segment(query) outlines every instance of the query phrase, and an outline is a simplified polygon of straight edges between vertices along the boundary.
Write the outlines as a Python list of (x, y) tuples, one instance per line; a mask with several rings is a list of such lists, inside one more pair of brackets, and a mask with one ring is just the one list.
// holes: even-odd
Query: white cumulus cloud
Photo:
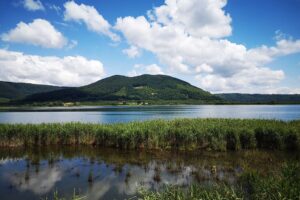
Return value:
[(96, 81), (102, 78), (104, 74), (104, 70), (103, 65), (99, 60), (90, 60), (84, 57), (80, 56), (68, 56), (64, 57), (28, 55), (21, 52), (11, 51), (3, 49), (0, 49), (0, 80), (6, 81), (19, 82), (24, 82), (40, 84), (46, 84), (64, 86), (80, 86), (88, 84)]
[(150, 74), (155, 75), (160, 74), (164, 74), (164, 73), (161, 68), (161, 67), (156, 64), (153, 64), (147, 65), (138, 64), (134, 66), (134, 69), (129, 72), (128, 71), (128, 76), (138, 76), (144, 74)]
[(196, 66), (195, 71), (197, 73), (202, 73), (200, 72), (208, 73), (212, 73), (213, 72), (213, 68), (210, 66), (204, 63), (205, 64), (202, 64), (198, 66)]
[(281, 38), (277, 40), (275, 45), (270, 47), (263, 45), (257, 48), (249, 49), (244, 45), (235, 43), (225, 38), (232, 33), (231, 22), (231, 17), (223, 9), (227, 2), (226, 0), (192, 0), (188, 1), (182, 0), (165, 0), (165, 4), (155, 8), (147, 13), (148, 17), (142, 16), (134, 17), (130, 16), (116, 19), (115, 29), (120, 31), (124, 35), (129, 45), (149, 51), (156, 55), (162, 65), (167, 66), (173, 73), (182, 74), (186, 74), (192, 76), (197, 80), (198, 86), (213, 92), (246, 92), (255, 89), (261, 92), (269, 91), (284, 79), (285, 75), (283, 70), (273, 70), (265, 66), (278, 57), (300, 52), (300, 40), (286, 39)]
[(139, 49), (135, 46), (130, 46), (130, 48), (126, 49), (125, 48), (122, 52), (128, 56), (130, 58), (134, 58), (139, 57), (141, 53)]
[(83, 4), (77, 4), (73, 1), (69, 1), (64, 4), (65, 9), (64, 16), (64, 20), (67, 21), (75, 21), (80, 23), (82, 22), (86, 25), (89, 30), (96, 32), (100, 34), (103, 34), (109, 37), (114, 41), (118, 41), (120, 40), (119, 36), (111, 31), (111, 26), (108, 21), (106, 21), (102, 15), (92, 6), (87, 5)]
[(196, 37), (202, 37), (200, 36), (211, 37), (223, 37), (231, 35), (232, 29), (230, 25), (231, 21), (231, 16), (221, 9), (226, 5), (227, 1), (228, 0), (166, 0), (164, 5), (156, 8), (152, 11), (148, 12), (151, 17), (151, 19), (163, 24), (164, 25), (169, 25), (176, 26), (180, 27), (190, 34)]
[(161, 68), (157, 65), (155, 64), (150, 64), (152, 65), (145, 66), (145, 69), (147, 73), (152, 74), (164, 74), (164, 73)]
[(64, 37), (62, 33), (55, 29), (55, 28), (51, 23), (46, 20), (42, 19), (36, 19), (32, 22), (27, 24), (23, 22), (19, 22), (16, 27), (8, 32), (1, 35), (1, 38), (3, 41), (30, 44), (47, 48), (60, 48), (64, 47), (67, 43), (67, 39)]
[(273, 86), (275, 85), (285, 77), (283, 70), (273, 71), (268, 68), (255, 68), (253, 69), (245, 69), (238, 72), (229, 77), (225, 77), (219, 74), (206, 74), (204, 75), (200, 74), (196, 75), (196, 79), (203, 88), (209, 88), (213, 89), (213, 92), (230, 92), (234, 93), (238, 92), (247, 93), (271, 93), (268, 91), (272, 90)]
[(44, 6), (43, 5), (40, 0), (24, 0), (23, 3), (24, 6), (27, 10), (32, 11), (41, 10), (45, 10)]

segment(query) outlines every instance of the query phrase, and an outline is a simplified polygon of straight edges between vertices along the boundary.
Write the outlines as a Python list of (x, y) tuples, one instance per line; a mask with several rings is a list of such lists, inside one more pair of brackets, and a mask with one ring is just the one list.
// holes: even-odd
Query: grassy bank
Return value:
[(231, 186), (222, 184), (217, 184), (208, 186), (200, 185), (193, 185), (188, 188), (172, 187), (168, 187), (164, 190), (160, 192), (156, 192), (142, 191), (140, 199), (147, 200), (185, 200), (192, 199), (215, 200), (222, 200), (226, 199), (231, 200), (240, 200), (244, 199), (257, 200), (267, 199), (278, 200), (291, 199), (300, 200), (300, 167), (299, 163), (297, 164), (290, 164), (283, 167), (281, 172), (277, 174), (273, 174), (269, 176), (264, 176), (260, 175), (255, 172), (247, 172), (241, 175), (238, 182), (235, 186)]
[(124, 149), (150, 149), (173, 150), (182, 150), (191, 151), (204, 149), (209, 150), (223, 151), (230, 150), (236, 151), (240, 149), (267, 149), (290, 150), (300, 150), (300, 120), (287, 122), (272, 120), (251, 120), (229, 119), (178, 119), (173, 121), (158, 120), (142, 122), (135, 122), (120, 124), (84, 124), (78, 123), (56, 124), (40, 124), (36, 125), (28, 124), (0, 124), (0, 146), (24, 146), (47, 145), (94, 145)]

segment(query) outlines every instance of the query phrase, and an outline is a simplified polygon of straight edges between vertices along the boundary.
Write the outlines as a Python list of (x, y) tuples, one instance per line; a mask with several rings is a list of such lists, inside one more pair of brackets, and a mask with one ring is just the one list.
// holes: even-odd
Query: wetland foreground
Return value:
[(100, 199), (229, 199), (299, 199), (300, 195), (300, 147), (300, 120), (290, 121), (243, 119), (176, 119), (174, 120), (159, 120), (113, 124), (89, 124), (81, 123), (49, 124), (0, 124), (0, 193), (2, 199), (89, 199), (93, 200)]
[(1, 199), (29, 199), (89, 199), (93, 200), (100, 199), (232, 199), (296, 199), (300, 196), (299, 154), (280, 151), (250, 150), (244, 150), (237, 152), (188, 152), (190, 153), (159, 151), (134, 151), (120, 150), (87, 146), (70, 146), (66, 147), (56, 146), (32, 147), (0, 148), (0, 189)]

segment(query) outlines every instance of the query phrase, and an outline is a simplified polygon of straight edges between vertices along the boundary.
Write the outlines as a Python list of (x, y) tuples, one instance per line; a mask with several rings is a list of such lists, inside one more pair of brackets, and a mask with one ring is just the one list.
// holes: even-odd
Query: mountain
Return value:
[(262, 94), (241, 94), (237, 93), (217, 94), (212, 94), (174, 77), (163, 75), (144, 75), (133, 77), (129, 77), (116, 75), (98, 81), (89, 85), (78, 87), (61, 87), (45, 85), (39, 85), (23, 83), (0, 82), (0, 103), (7, 99), (12, 101), (9, 103), (17, 104), (57, 102), (82, 102), (103, 101), (107, 102), (114, 101), (147, 101), (158, 104), (173, 101), (181, 103), (190, 103), (194, 104), (209, 103), (260, 104), (300, 104), (300, 94), (290, 95), (282, 95), (276, 94), (272, 95)]
[(217, 96), (228, 102), (233, 103), (237, 103), (256, 104), (299, 104), (300, 102), (300, 94), (290, 94), (292, 95), (284, 94), (251, 94), (231, 93), (224, 93), (222, 94), (214, 94)]
[(162, 75), (143, 75), (134, 77), (130, 77), (115, 75), (85, 86), (76, 88), (69, 88), (55, 91), (40, 93), (31, 95), (24, 99), (25, 102), (35, 102), (58, 101), (115, 101), (138, 100), (197, 100), (201, 102), (205, 102), (220, 101), (220, 98), (213, 95), (184, 81), (170, 76)]
[(47, 85), (43, 85), (24, 83), (16, 83), (10, 82), (0, 81), (0, 98), (5, 99), (18, 99), (26, 97), (26, 96), (34, 94), (44, 92), (48, 92), (63, 89), (63, 87), (51, 86)]

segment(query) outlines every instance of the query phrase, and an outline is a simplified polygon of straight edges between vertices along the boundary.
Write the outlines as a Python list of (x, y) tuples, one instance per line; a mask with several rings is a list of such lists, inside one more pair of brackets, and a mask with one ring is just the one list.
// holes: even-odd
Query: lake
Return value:
[(138, 191), (142, 188), (149, 190), (158, 191), (162, 189), (167, 185), (173, 185), (185, 187), (195, 183), (209, 185), (216, 183), (226, 183), (231, 185), (235, 184), (239, 175), (247, 170), (255, 170), (263, 174), (277, 171), (283, 163), (294, 161), (299, 163), (299, 155), (273, 151), (257, 151), (221, 152), (184, 153), (166, 152), (124, 151), (91, 147), (55, 147), (15, 148), (10, 149), (0, 148), (0, 189), (1, 199), (17, 200), (52, 199), (54, 192), (58, 192), (59, 196), (69, 199), (73, 195), (74, 191), (85, 199), (95, 200), (98, 199), (137, 199)]
[(3, 110), (0, 113), (0, 123), (35, 123), (70, 122), (108, 123), (128, 122), (133, 121), (139, 121), (155, 119), (192, 118), (246, 118), (267, 119), (290, 120), (300, 119), (300, 105), (175, 105), (173, 106), (94, 106), (72, 107), (53, 107), (49, 108), (45, 107), (22, 108)]

